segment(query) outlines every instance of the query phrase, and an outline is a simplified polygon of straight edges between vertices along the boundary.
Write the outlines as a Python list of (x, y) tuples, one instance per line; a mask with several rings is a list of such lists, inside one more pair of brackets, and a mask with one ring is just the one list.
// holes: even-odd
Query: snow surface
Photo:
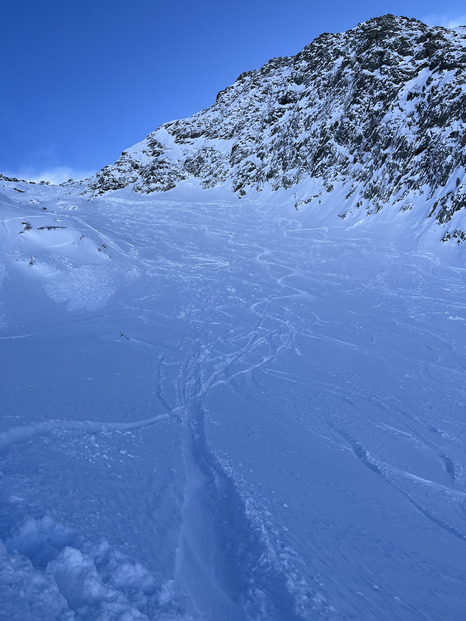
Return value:
[(167, 193), (142, 196), (125, 189), (88, 202), (77, 185), (58, 188), (6, 182), (0, 190), (0, 332), (2, 413), (0, 435), (0, 618), (8, 621), (263, 620), (463, 620), (466, 614), (465, 439), (465, 270), (460, 248), (440, 243), (431, 223), (424, 226), (424, 209), (385, 211), (357, 222), (328, 217), (344, 211), (344, 204), (305, 206), (297, 212), (286, 193), (267, 193), (241, 200), (225, 189), (203, 190), (187, 183)]

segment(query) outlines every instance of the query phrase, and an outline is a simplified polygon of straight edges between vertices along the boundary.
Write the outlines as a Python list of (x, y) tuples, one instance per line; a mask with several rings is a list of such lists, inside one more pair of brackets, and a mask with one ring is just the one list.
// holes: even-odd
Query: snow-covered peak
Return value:
[(204, 188), (227, 184), (240, 196), (269, 187), (294, 189), (296, 208), (318, 201), (329, 202), (335, 192), (345, 197), (336, 210), (341, 217), (376, 213), (386, 206), (405, 212), (416, 206), (424, 217), (434, 217), (439, 224), (451, 223), (453, 230), (445, 232), (459, 239), (462, 224), (456, 215), (465, 205), (466, 139), (464, 129), (466, 122), (464, 68), (466, 60), (466, 30), (430, 27), (415, 19), (386, 15), (371, 19), (344, 33), (322, 34), (295, 56), (272, 59), (261, 68), (241, 74), (234, 84), (219, 92), (211, 107), (189, 118), (164, 124), (141, 142), (124, 152), (114, 165), (105, 167), (90, 181), (90, 192), (101, 193), (129, 186), (140, 192), (165, 191), (190, 178), (197, 178)]

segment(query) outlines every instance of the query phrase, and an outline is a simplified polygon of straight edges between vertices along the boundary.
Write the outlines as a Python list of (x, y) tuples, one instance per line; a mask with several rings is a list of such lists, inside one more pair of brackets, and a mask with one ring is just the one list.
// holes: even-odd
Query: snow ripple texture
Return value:
[(421, 224), (416, 210), (380, 215), (353, 226), (341, 218), (333, 224), (296, 209), (285, 192), (240, 199), (226, 188), (206, 190), (191, 182), (164, 194), (139, 195), (128, 188), (88, 201), (80, 184), (50, 187), (3, 180), (0, 240), (2, 251), (1, 302), (3, 321), (0, 334), (2, 413), (0, 433), (0, 618), (10, 621), (219, 620), (241, 621), (336, 620), (380, 621), (459, 620), (464, 616), (465, 549), (464, 502), (466, 491), (464, 402), (465, 342), (464, 262), (460, 247), (440, 244)]

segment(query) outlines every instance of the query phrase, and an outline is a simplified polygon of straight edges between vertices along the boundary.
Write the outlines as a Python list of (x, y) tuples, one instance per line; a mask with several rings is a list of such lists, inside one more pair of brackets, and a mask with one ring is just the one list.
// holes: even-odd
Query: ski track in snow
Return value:
[[(219, 380), (219, 376), (225, 377), (229, 366), (251, 351), (256, 340), (249, 338), (244, 349), (226, 361), (221, 370), (217, 370), (206, 380), (200, 379), (203, 359), (202, 346), (203, 340), (200, 336), (196, 357), (186, 361), (178, 380), (178, 393), (182, 403), (177, 409), (184, 410), (183, 420), (184, 428), (183, 450), (186, 472), (186, 486), (181, 530), (177, 556), (177, 570), (176, 579), (188, 592), (198, 613), (210, 619), (291, 619), (304, 619), (296, 610), (297, 602), (287, 583), (287, 572), (270, 553), (263, 531), (263, 524), (248, 514), (245, 499), (241, 497), (234, 480), (228, 475), (208, 443), (205, 430), (205, 414), (202, 399)], [(305, 597), (309, 608), (316, 597), (306, 588)]]
[(163, 421), (168, 419), (168, 415), (161, 415), (152, 418), (128, 423), (114, 422), (81, 421), (63, 420), (54, 420), (33, 425), (14, 428), (6, 432), (0, 433), (0, 451), (3, 451), (18, 443), (25, 442), (39, 436), (49, 434), (54, 431), (77, 431), (84, 434), (114, 431), (127, 431), (137, 429)]
[[(427, 518), (450, 534), (461, 540), (466, 541), (466, 535), (463, 531), (451, 526), (444, 521), (436, 517), (435, 513), (425, 508), (419, 503), (408, 493), (403, 492), (392, 479), (391, 475), (397, 472), (397, 471), (388, 465), (378, 461), (374, 456), (357, 441), (352, 438), (345, 432), (334, 428), (350, 445), (355, 455), (365, 467), (378, 475), (382, 476), (385, 480), (406, 496), (407, 499)], [(431, 486), (458, 498), (461, 499), (466, 499), (466, 493), (457, 491), (429, 480), (424, 479), (407, 472), (398, 472), (402, 476), (425, 485)]]
[[(232, 200), (205, 202), (138, 197), (114, 194), (81, 208), (78, 216), (53, 203), (66, 222), (105, 244), (109, 262), (124, 266), (126, 259), (139, 275), (133, 281), (119, 280), (104, 306), (78, 309), (73, 301), (74, 289), (63, 289), (70, 311), (48, 300), (42, 318), (57, 313), (47, 326), (26, 316), (2, 330), (2, 347), (47, 348), (67, 336), (73, 353), (88, 359), (65, 391), (58, 378), (52, 391), (31, 373), (29, 391), (37, 398), (29, 403), (21, 368), (10, 371), (8, 389), (30, 408), (30, 420), (0, 432), (0, 452), (5, 461), (3, 477), (10, 495), (4, 502), (0, 578), (6, 583), (12, 574), (32, 602), (38, 593), (32, 585), (40, 583), (45, 594), (34, 611), (21, 611), (21, 621), (53, 619), (192, 619), (244, 621), (308, 619), (407, 620), (460, 618), (461, 593), (456, 589), (466, 576), (458, 559), (466, 538), (463, 525), (466, 482), (464, 455), (464, 338), (449, 320), (466, 312), (462, 298), (464, 270), (440, 266), (431, 256), (398, 252), (395, 242), (373, 246), (368, 232), (325, 227), (306, 228), (305, 222)], [(86, 435), (104, 435), (86, 472), (100, 476), (105, 465), (122, 469), (117, 483), (98, 483), (111, 508), (140, 501), (147, 513), (143, 520), (134, 510), (131, 557), (118, 550), (118, 522), (107, 508), (93, 518), (91, 532), (79, 534), (80, 518), (66, 514), (66, 505), (53, 507), (39, 490), (31, 491), (22, 472), (23, 443), (45, 472), (72, 441), (70, 487), (77, 490)], [(108, 418), (113, 422), (71, 419), (42, 420), (65, 401), (85, 418)], [(157, 565), (145, 551), (149, 537), (157, 542)], [(7, 397), (4, 412), (16, 417), (13, 397)], [(157, 473), (176, 456), (161, 481)], [(108, 264), (96, 262), (88, 277)], [(47, 360), (61, 374), (52, 352)], [(54, 432), (76, 432), (73, 440)], [(105, 432), (133, 432), (124, 438)], [(90, 377), (84, 388), (79, 373)], [(8, 227), (8, 244), (16, 242)], [(141, 411), (163, 413), (142, 417)], [(99, 531), (105, 523), (112, 532)]]

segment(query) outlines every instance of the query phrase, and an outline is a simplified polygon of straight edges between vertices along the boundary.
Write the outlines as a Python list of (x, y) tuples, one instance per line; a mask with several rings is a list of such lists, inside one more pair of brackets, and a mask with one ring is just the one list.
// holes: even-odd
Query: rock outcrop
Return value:
[(317, 180), (317, 192), (296, 202), (297, 207), (314, 199), (322, 193), (344, 188), (347, 210), (363, 209), (372, 214), (387, 205), (397, 205), (403, 211), (410, 210), (423, 197), (429, 215), (441, 223), (449, 222), (454, 214), (466, 206), (466, 28), (449, 29), (428, 26), (414, 19), (386, 15), (368, 21), (345, 33), (321, 35), (295, 56), (272, 59), (260, 69), (243, 73), (233, 85), (218, 93), (215, 103), (207, 109), (189, 118), (164, 124), (138, 144), (124, 152), (116, 163), (101, 170), (90, 182), (91, 192), (99, 194), (131, 185), (135, 191), (147, 193), (166, 190), (191, 177), (196, 177), (205, 188), (227, 183), (241, 196), (270, 184), (274, 189), (295, 187), (307, 180)]

